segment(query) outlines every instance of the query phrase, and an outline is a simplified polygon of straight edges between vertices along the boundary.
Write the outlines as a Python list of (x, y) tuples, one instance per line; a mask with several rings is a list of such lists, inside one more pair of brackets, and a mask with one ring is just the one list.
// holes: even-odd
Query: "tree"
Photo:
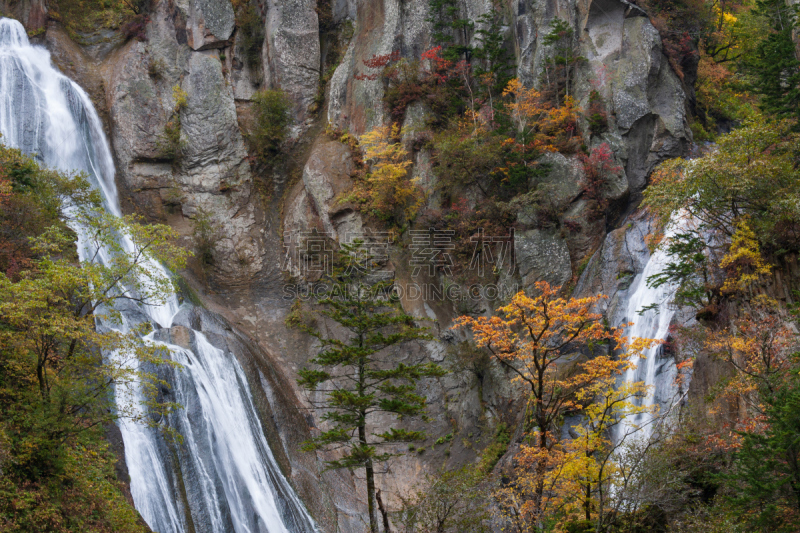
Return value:
[[(663, 164), (654, 173), (651, 186), (644, 192), (645, 205), (661, 217), (663, 223), (677, 225), (662, 244), (670, 258), (661, 272), (648, 278), (647, 283), (651, 288), (674, 282), (677, 286), (675, 304), (697, 308), (697, 318), (708, 320), (717, 315), (724, 300), (733, 297), (751, 301), (751, 288), (761, 282), (772, 270), (767, 258), (800, 248), (800, 226), (798, 222), (798, 190), (800, 175), (796, 167), (796, 134), (790, 132), (788, 122), (770, 123), (754, 121), (720, 138), (717, 149), (704, 157), (691, 161), (673, 160)], [(681, 222), (667, 222), (669, 217), (680, 217)]]
[(578, 142), (577, 116), (579, 109), (575, 107), (571, 97), (565, 98), (562, 106), (553, 106), (546, 96), (533, 88), (525, 88), (517, 78), (510, 80), (502, 95), (510, 100), (506, 105), (506, 111), (516, 129), (515, 138), (508, 141), (514, 143), (514, 147), (522, 156), (522, 160), (527, 167), (531, 160), (548, 151), (572, 151)]
[[(641, 404), (650, 389), (642, 382), (616, 384), (622, 374), (636, 366), (626, 356), (616, 360), (608, 356), (602, 355), (579, 365), (576, 376), (562, 380), (563, 387), (572, 389), (573, 412), (580, 411), (582, 416), (579, 422), (568, 428), (571, 438), (561, 440), (555, 437), (549, 450), (536, 445), (524, 444), (516, 458), (515, 479), (497, 493), (501, 501), (508, 509), (505, 518), (514, 524), (518, 531), (536, 531), (542, 524), (556, 521), (568, 529), (582, 523), (600, 532), (614, 520), (616, 512), (613, 494), (625, 486), (619, 452), (642, 427), (623, 423), (624, 418), (639, 415), (655, 415), (657, 407)], [(622, 430), (614, 434), (618, 427)]]
[(360, 144), (364, 149), (364, 159), (371, 164), (370, 171), (356, 182), (353, 191), (347, 199), (356, 201), (362, 210), (383, 221), (398, 224), (414, 217), (422, 203), (424, 196), (416, 179), (409, 179), (409, 168), (413, 165), (408, 153), (399, 138), (401, 133), (397, 125), (378, 128), (363, 135), (360, 140)]
[[(765, 410), (763, 397), (767, 398), (782, 388), (797, 362), (793, 352), (798, 344), (796, 334), (771, 307), (760, 307), (754, 304), (748, 314), (732, 322), (730, 327), (710, 331), (704, 341), (703, 348), (713, 357), (726, 363), (733, 372), (733, 377), (728, 380), (721, 392), (734, 397), (747, 404), (751, 413), (762, 414)], [(752, 315), (758, 315), (757, 319)]]
[[(593, 525), (596, 531), (602, 531), (614, 519), (614, 509), (612, 505), (613, 491), (623, 489), (624, 481), (620, 478), (619, 449), (626, 444), (626, 439), (636, 434), (640, 428), (621, 425), (626, 418), (641, 415), (656, 415), (657, 406), (647, 406), (640, 403), (650, 391), (644, 382), (624, 382), (616, 385), (620, 375), (635, 367), (628, 359), (614, 360), (605, 356), (601, 356), (583, 365), (583, 371), (596, 374), (596, 379), (588, 386), (578, 391), (575, 396), (576, 401), (586, 404), (581, 413), (583, 417), (582, 421), (571, 428), (575, 436), (562, 444), (562, 456), (557, 466), (548, 473), (546, 484), (551, 488), (551, 506), (564, 515), (566, 522), (584, 520)], [(623, 429), (621, 435), (613, 435), (618, 426)]]
[(489, 494), (482, 486), (486, 481), (484, 472), (471, 466), (466, 466), (458, 470), (437, 472), (435, 476), (426, 476), (427, 488), (418, 491), (403, 501), (403, 508), (397, 515), (397, 521), (403, 526), (404, 533), (488, 533), (491, 529), (483, 523), (490, 518), (485, 502)]
[(609, 203), (606, 197), (608, 176), (617, 175), (622, 172), (622, 167), (616, 164), (614, 155), (608, 144), (604, 142), (592, 149), (590, 155), (580, 154), (586, 178), (584, 189), (584, 193), (589, 202), (589, 217), (597, 219), (604, 215)]
[(248, 136), (255, 157), (262, 163), (266, 165), (272, 165), (275, 161), (283, 148), (289, 134), (289, 129), (292, 122), (292, 103), (288, 95), (280, 89), (266, 89), (253, 94), (253, 105), (254, 109), (252, 130)]
[(298, 384), (310, 392), (323, 392), (323, 400), (312, 402), (314, 407), (325, 411), (321, 419), (330, 424), (322, 433), (304, 445), (305, 451), (342, 450), (340, 459), (326, 461), (330, 469), (365, 469), (370, 528), (373, 533), (378, 531), (375, 509), (375, 465), (393, 457), (393, 453), (378, 453), (379, 446), (425, 439), (424, 432), (392, 427), (379, 434), (371, 432), (374, 416), (379, 413), (388, 413), (406, 419), (425, 415), (426, 399), (415, 392), (419, 379), (443, 376), (444, 370), (432, 363), (405, 364), (399, 361), (388, 349), (397, 349), (409, 342), (430, 338), (425, 329), (417, 326), (414, 318), (403, 311), (390, 295), (392, 284), (388, 282), (369, 283), (366, 271), (374, 265), (363, 242), (357, 241), (353, 244), (342, 244), (335, 269), (325, 282), (325, 293), (317, 302), (318, 319), (331, 321), (339, 327), (339, 335), (330, 335), (322, 325), (308, 323), (296, 315), (290, 317), (290, 324), (301, 329), (319, 341), (322, 350), (310, 361), (315, 367), (301, 369)]
[[(146, 306), (162, 304), (174, 287), (158, 261), (173, 269), (182, 267), (187, 253), (173, 244), (176, 236), (169, 227), (143, 224), (135, 217), (117, 218), (107, 213), (85, 176), (70, 176), (40, 168), (33, 160), (17, 151), (0, 146), (0, 177), (3, 206), (13, 206), (0, 216), (0, 235), (8, 235), (8, 229), (23, 227), (27, 243), (12, 239), (6, 243), (19, 268), (0, 274), (0, 409), (4, 415), (0, 429), (0, 446), (7, 457), (0, 486), (0, 529), (11, 531), (141, 531), (136, 512), (126, 503), (113, 474), (114, 459), (102, 437), (106, 427), (122, 417), (148, 424), (178, 406), (159, 400), (159, 393), (169, 386), (154, 375), (157, 365), (171, 364), (161, 348), (140, 338), (152, 328), (141, 311)], [(144, 393), (141, 401), (120, 393), (132, 383)], [(128, 313), (123, 318), (120, 308), (140, 313)], [(27, 215), (27, 225), (18, 219)], [(79, 228), (80, 240), (73, 229)]]
[(666, 221), (674, 213), (682, 211), (687, 219), (692, 220), (699, 232), (705, 232), (722, 240), (729, 239), (736, 231), (741, 220), (746, 217), (748, 226), (755, 234), (761, 246), (771, 249), (788, 251), (797, 249), (800, 243), (796, 221), (798, 217), (797, 200), (800, 187), (800, 172), (795, 165), (797, 136), (789, 131), (789, 123), (767, 123), (761, 120), (751, 122), (719, 138), (717, 149), (701, 158), (693, 160), (671, 160), (658, 167), (653, 176), (651, 186), (644, 192), (646, 205)]
[(749, 288), (772, 270), (766, 259), (771, 254), (777, 255), (800, 248), (800, 227), (797, 223), (800, 176), (795, 164), (796, 134), (790, 133), (788, 123), (766, 123), (755, 121), (720, 138), (717, 150), (693, 161), (673, 160), (662, 164), (653, 175), (651, 186), (644, 192), (646, 206), (654, 211), (666, 225), (673, 215), (681, 218), (680, 225), (662, 244), (670, 258), (661, 272), (648, 278), (648, 285), (655, 288), (670, 282), (678, 285), (675, 301), (676, 305), (689, 305), (698, 309), (698, 318), (708, 319), (716, 316), (723, 298), (746, 295)]
[(730, 501), (740, 517), (751, 527), (751, 531), (778, 532), (797, 531), (800, 526), (800, 442), (797, 437), (800, 432), (800, 391), (795, 373), (791, 380), (765, 396), (766, 410), (760, 429), (743, 432), (741, 445), (734, 454), (732, 466), (729, 472), (720, 476), (732, 491)]
[[(14, 446), (27, 448), (32, 455), (18, 454), (18, 469), (31, 469), (30, 475), (35, 478), (57, 461), (60, 448), (73, 436), (121, 417), (130, 417), (149, 423), (140, 406), (131, 402), (115, 404), (111, 391), (114, 386), (121, 392), (125, 385), (137, 382), (142, 385), (150, 412), (167, 412), (175, 406), (156, 402), (158, 386), (167, 386), (152, 374), (141, 370), (145, 364), (160, 365), (170, 360), (158, 346), (139, 340), (150, 328), (149, 320), (125, 326), (117, 306), (122, 300), (137, 305), (159, 305), (172, 290), (172, 284), (154, 260), (163, 259), (173, 266), (182, 264), (185, 253), (167, 242), (175, 235), (164, 226), (144, 226), (131, 219), (119, 219), (99, 209), (92, 209), (71, 218), (87, 232), (81, 245), (95, 252), (80, 265), (70, 252), (75, 237), (65, 229), (52, 227), (34, 241), (31, 270), (23, 271), (15, 282), (0, 274), (0, 336), (8, 357), (7, 376), (32, 375), (38, 394), (34, 398), (28, 389), (20, 392), (35, 409), (25, 423), (27, 436), (21, 432)], [(133, 249), (129, 250), (118, 238), (126, 234)]]
[(480, 61), (480, 65), (476, 68), (476, 74), (489, 80), (487, 88), (491, 97), (492, 90), (500, 93), (511, 79), (514, 65), (505, 44), (502, 30), (503, 22), (502, 15), (496, 8), (481, 16), (478, 20), (482, 27), (475, 32), (481, 43), (473, 49), (473, 56)]
[(428, 20), (432, 25), (433, 32), (432, 37), (433, 41), (444, 46), (443, 57), (448, 60), (455, 61), (463, 57), (466, 61), (470, 60), (473, 49), (469, 45), (474, 23), (469, 18), (459, 18), (460, 2), (456, 0), (429, 0), (429, 11), (431, 15)]
[(601, 346), (609, 353), (628, 344), (628, 354), (640, 353), (655, 342), (648, 339), (634, 339), (629, 345), (620, 328), (609, 328), (603, 324), (602, 315), (591, 311), (604, 296), (567, 299), (558, 296), (559, 288), (554, 288), (543, 281), (535, 283), (536, 296), (530, 297), (521, 292), (514, 296), (509, 305), (499, 308), (496, 316), (475, 318), (463, 316), (456, 320), (454, 327), (467, 327), (472, 331), (476, 345), (488, 349), (494, 359), (530, 389), (529, 412), (528, 417), (532, 425), (531, 443), (529, 455), (532, 471), (527, 481), (531, 496), (530, 501), (524, 503), (526, 513), (535, 522), (540, 521), (547, 506), (545, 495), (547, 472), (558, 464), (559, 454), (555, 447), (559, 440), (555, 432), (561, 416), (566, 412), (583, 409), (593, 400), (587, 392), (614, 373), (615, 366), (609, 358), (598, 357), (582, 365), (584, 371), (568, 378), (564, 370), (577, 361), (576, 351), (583, 349), (593, 351)]
[[(671, 259), (659, 273), (649, 276), (646, 281), (649, 287), (657, 288), (670, 282), (678, 285), (672, 302), (678, 306), (690, 306), (699, 310), (698, 317), (707, 318), (715, 315), (722, 297), (723, 274), (714, 265), (719, 262), (714, 260), (718, 250), (710, 247), (706, 239), (699, 232), (690, 230), (680, 231), (668, 236), (661, 245)], [(638, 312), (643, 313), (647, 309), (643, 309)]]
[(543, 80), (547, 88), (547, 96), (553, 99), (555, 107), (559, 107), (571, 97), (571, 79), (577, 66), (584, 58), (578, 55), (574, 42), (574, 31), (568, 22), (556, 17), (549, 22), (550, 32), (544, 36), (543, 45), (551, 47), (552, 56), (545, 60), (545, 68), (543, 74)]
[(796, 7), (781, 0), (757, 0), (755, 13), (768, 20), (772, 31), (765, 38), (761, 39), (753, 55), (745, 64), (753, 79), (753, 88), (761, 97), (760, 106), (765, 113), (773, 114), (779, 117), (800, 119), (800, 61), (793, 37), (793, 33), (797, 23)]

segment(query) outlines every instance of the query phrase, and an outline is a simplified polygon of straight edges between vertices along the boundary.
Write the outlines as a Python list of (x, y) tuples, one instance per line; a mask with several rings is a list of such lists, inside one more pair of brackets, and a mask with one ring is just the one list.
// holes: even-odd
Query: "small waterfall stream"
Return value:
[[(678, 283), (668, 282), (654, 288), (648, 285), (648, 278), (660, 274), (669, 263), (676, 260), (660, 245), (649, 257), (641, 273), (636, 276), (628, 291), (627, 301), (622, 315), (618, 315), (616, 323), (633, 322), (625, 334), (630, 338), (647, 338), (665, 341), (669, 338), (670, 327), (679, 311), (674, 302)], [(678, 385), (678, 370), (673, 358), (664, 356), (664, 345), (657, 345), (645, 351), (642, 358), (636, 358), (631, 361), (637, 366), (627, 371), (622, 380), (628, 383), (643, 382), (650, 388), (647, 396), (636, 403), (648, 407), (658, 407), (655, 416), (645, 413), (627, 417), (616, 427), (614, 437), (618, 442), (628, 436), (647, 441), (662, 423), (666, 422), (662, 415), (668, 415), (680, 400), (679, 396), (685, 388)], [(674, 214), (667, 226), (662, 242), (665, 242), (691, 225), (684, 212)]]
[[(162, 343), (184, 369), (168, 371), (175, 400), (186, 408), (170, 415), (168, 423), (184, 437), (180, 452), (176, 453), (180, 477), (174, 473), (168, 445), (157, 431), (124, 419), (120, 421), (135, 506), (151, 528), (160, 533), (184, 533), (191, 523), (195, 532), (306, 533), (317, 531), (314, 522), (278, 468), (261, 426), (243, 370), (233, 354), (214, 347), (201, 331), (190, 330), (190, 349), (166, 343), (175, 316), (183, 310), (174, 296), (162, 306), (120, 309), (127, 324), (149, 319), (156, 330), (142, 341)], [(112, 156), (100, 121), (86, 92), (51, 66), (50, 55), (44, 48), (31, 46), (22, 24), (16, 21), (0, 17), (0, 142), (34, 155), (45, 166), (67, 172), (84, 171), (102, 193), (106, 210), (119, 217), (121, 213), (114, 179), (115, 171)], [(117, 392), (118, 397), (137, 398), (139, 393), (135, 388)], [(90, 252), (81, 238), (79, 229), (79, 253), (85, 258)]]
[[(673, 258), (661, 246), (651, 255), (642, 272), (635, 278), (631, 288), (626, 310), (626, 320), (634, 323), (625, 331), (628, 338), (647, 338), (665, 341), (668, 337), (670, 325), (676, 312), (673, 301), (678, 286), (673, 283), (665, 283), (656, 288), (649, 287), (647, 281), (649, 277), (659, 274)], [(656, 379), (663, 346), (657, 345), (643, 352), (644, 358), (635, 358), (631, 361), (637, 366), (627, 371), (623, 380), (628, 383), (643, 382), (652, 388), (640, 404), (649, 407), (658, 404), (660, 409), (667, 408), (674, 396), (674, 383), (677, 373), (674, 365), (664, 365), (658, 383)], [(641, 428), (638, 437), (648, 439), (653, 430), (652, 415), (643, 413), (627, 417), (617, 428), (617, 440), (637, 426)], [(671, 223), (664, 236), (665, 241), (677, 232), (676, 223)]]

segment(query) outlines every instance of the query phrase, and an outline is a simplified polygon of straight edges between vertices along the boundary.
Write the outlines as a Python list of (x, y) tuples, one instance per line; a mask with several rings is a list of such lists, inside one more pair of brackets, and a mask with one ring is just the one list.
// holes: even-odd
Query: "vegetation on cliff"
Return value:
[[(409, 499), (398, 517), (408, 531), (455, 531), (476, 488), (493, 502), (495, 519), (503, 520), (507, 531), (631, 532), (636, 531), (788, 531), (796, 529), (800, 514), (794, 438), (798, 430), (791, 414), (795, 399), (798, 340), (785, 304), (770, 295), (771, 276), (781, 261), (792, 261), (800, 249), (797, 237), (798, 174), (797, 101), (800, 73), (793, 33), (797, 28), (796, 10), (777, 0), (720, 2), (639, 2), (661, 34), (665, 52), (674, 72), (696, 91), (695, 140), (719, 142), (701, 159), (669, 161), (658, 168), (644, 194), (647, 207), (662, 219), (662, 227), (680, 211), (692, 222), (661, 244), (674, 259), (661, 273), (645, 281), (654, 287), (675, 282), (679, 287), (675, 305), (693, 308), (698, 322), (690, 327), (673, 327), (666, 350), (677, 355), (678, 379), (683, 379), (698, 357), (722, 363), (728, 373), (710, 398), (713, 416), (697, 416), (687, 409), (676, 427), (664, 417), (654, 439), (623, 442), (611, 437), (625, 416), (641, 412), (642, 384), (618, 387), (615, 380), (630, 364), (623, 353), (607, 359), (593, 354), (572, 373), (557, 373), (537, 347), (553, 348), (556, 359), (577, 350), (555, 349), (571, 336), (557, 331), (558, 319), (544, 302), (557, 297), (550, 286), (537, 286), (534, 294), (521, 294), (490, 318), (463, 316), (456, 322), (474, 332), (475, 351), (489, 350), (479, 373), (494, 362), (531, 388), (520, 451), (504, 470), (499, 491), (488, 472), (484, 481), (462, 479), (456, 472), (443, 472), (441, 479), (458, 480), (461, 495), (443, 492), (439, 479)], [(365, 68), (355, 81), (383, 80), (386, 110), (395, 125), (403, 124), (412, 105), (420, 103), (429, 111), (427, 124), (409, 132), (385, 129), (386, 144), (397, 147), (395, 182), (414, 190), (413, 155), (423, 147), (432, 153), (440, 210), (381, 211), (380, 206), (398, 207), (386, 189), (372, 185), (371, 174), (383, 172), (382, 162), (369, 158), (355, 189), (373, 200), (361, 212), (400, 230), (421, 226), (453, 231), (461, 243), (479, 231), (495, 234), (502, 226), (525, 229), (516, 213), (521, 205), (534, 206), (534, 226), (572, 233), (608, 215), (614, 204), (607, 195), (615, 174), (622, 172), (610, 147), (597, 139), (609, 128), (610, 118), (599, 91), (593, 90), (585, 110), (574, 103), (574, 71), (582, 64), (569, 23), (552, 19), (545, 41), (550, 51), (535, 89), (506, 77), (475, 60), (487, 56), (487, 40), (473, 39), (479, 22), (465, 18), (457, 1), (430, 1), (435, 46), (413, 61), (394, 53), (362, 60)], [(547, 155), (556, 152), (581, 161), (585, 177), (580, 196), (591, 203), (580, 221), (568, 220), (547, 179)], [(582, 418), (575, 435), (565, 439), (559, 434), (566, 415), (579, 413)], [(534, 316), (547, 316), (542, 332), (528, 322)], [(452, 256), (463, 262), (470, 256), (456, 244)], [(455, 510), (436, 519), (424, 514), (442, 508)], [(578, 315), (589, 324), (593, 316), (588, 308)], [(612, 330), (597, 323), (598, 332), (613, 337)], [(597, 344), (577, 335), (575, 344)], [(577, 328), (587, 336), (592, 327)]]
[[(116, 402), (112, 391), (122, 392), (129, 384), (140, 387), (148, 412), (165, 414), (177, 406), (157, 400), (158, 388), (167, 385), (138, 364), (170, 364), (160, 348), (139, 339), (150, 327), (149, 321), (114, 330), (121, 318), (114, 306), (123, 301), (143, 305), (158, 305), (172, 290), (172, 284), (154, 261), (176, 268), (182, 267), (186, 253), (171, 243), (175, 235), (169, 227), (144, 225), (135, 217), (116, 218), (104, 211), (99, 197), (85, 177), (64, 175), (40, 168), (32, 159), (0, 144), (0, 388), (0, 473), (0, 528), (8, 532), (56, 531), (143, 531), (140, 519), (127, 500), (113, 467), (119, 459), (109, 449), (104, 433), (122, 416), (150, 425), (155, 420), (143, 415), (142, 406), (122, 394)], [(84, 237), (79, 243), (88, 261), (78, 262), (75, 227), (81, 227)], [(119, 241), (123, 235), (129, 239), (130, 250)], [(93, 261), (103, 248), (104, 261)]]

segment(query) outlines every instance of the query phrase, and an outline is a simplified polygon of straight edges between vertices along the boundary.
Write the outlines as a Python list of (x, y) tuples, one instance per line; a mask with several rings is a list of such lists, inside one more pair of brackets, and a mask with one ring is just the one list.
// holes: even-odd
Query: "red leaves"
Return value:
[[(363, 64), (370, 70), (382, 69), (389, 65), (390, 63), (398, 61), (401, 57), (399, 49), (388, 54), (382, 55), (374, 55), (369, 59), (362, 60)], [(380, 73), (375, 73), (371, 74), (358, 74), (354, 75), (354, 79), (362, 81), (367, 80), (372, 81), (376, 80), (380, 75)]]
[(454, 66), (453, 61), (447, 60), (440, 56), (442, 46), (437, 46), (425, 52), (421, 56), (421, 60), (430, 62), (431, 68), (427, 73), (429, 77), (439, 84), (445, 83), (448, 79), (455, 76), (459, 76), (469, 70), (469, 65), (465, 60), (460, 61)]
[(427, 51), (422, 53), (421, 58), (423, 60), (438, 61), (442, 61), (442, 59), (439, 55), (443, 46), (439, 45)]
[(586, 177), (586, 182), (584, 188), (584, 193), (589, 201), (593, 203), (592, 216), (599, 217), (603, 212), (607, 206), (608, 201), (604, 196), (604, 192), (607, 176), (622, 172), (622, 167), (616, 164), (613, 153), (607, 143), (603, 143), (594, 148), (588, 156), (584, 154), (581, 158), (583, 164)]
[[(422, 53), (420, 59), (430, 62), (430, 70), (422, 70), (425, 77), (431, 79), (440, 84), (445, 82), (452, 77), (460, 76), (470, 68), (469, 64), (463, 60), (454, 65), (454, 62), (441, 57), (442, 46), (437, 46)], [(374, 55), (370, 58), (361, 61), (370, 70), (382, 69), (382, 71), (369, 74), (358, 73), (354, 77), (357, 81), (374, 81), (383, 75), (392, 78), (397, 76), (397, 72), (392, 69), (386, 69), (393, 63), (398, 62), (401, 58), (401, 54), (398, 49), (389, 54), (381, 55)]]
[(386, 66), (391, 62), (399, 61), (400, 57), (400, 50), (395, 50), (389, 54), (383, 55), (373, 55), (372, 59), (363, 60), (364, 65), (371, 69), (375, 69), (382, 68)]

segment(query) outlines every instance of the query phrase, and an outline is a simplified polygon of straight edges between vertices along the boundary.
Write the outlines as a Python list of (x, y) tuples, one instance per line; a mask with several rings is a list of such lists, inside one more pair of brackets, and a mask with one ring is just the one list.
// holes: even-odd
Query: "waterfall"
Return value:
[[(643, 270), (634, 280), (629, 290), (629, 295), (624, 322), (634, 322), (626, 331), (627, 338), (646, 338), (666, 341), (669, 335), (669, 329), (676, 312), (673, 301), (678, 288), (677, 284), (670, 282), (664, 283), (657, 287), (650, 287), (647, 281), (650, 277), (661, 273), (666, 265), (675, 259), (669, 255), (663, 246), (659, 246), (649, 258)], [(666, 360), (662, 357), (663, 345), (657, 345), (644, 351), (641, 357), (632, 358), (635, 367), (628, 370), (623, 377), (626, 383), (643, 382), (650, 388), (647, 395), (637, 403), (642, 406), (651, 407), (657, 405), (662, 414), (671, 407), (676, 397), (676, 384), (677, 370), (673, 360)], [(615, 437), (618, 441), (629, 434), (646, 441), (652, 434), (654, 427), (654, 416), (646, 412), (626, 417), (617, 427)], [(665, 242), (677, 233), (686, 225), (680, 213), (671, 220), (663, 237)]]
[[(244, 373), (235, 356), (212, 345), (201, 331), (190, 330), (190, 349), (165, 342), (176, 315), (184, 310), (174, 295), (163, 306), (122, 307), (123, 324), (108, 327), (126, 328), (125, 324), (149, 320), (156, 330), (142, 340), (163, 345), (183, 368), (166, 370), (176, 401), (186, 407), (169, 416), (168, 423), (182, 435), (183, 443), (175, 454), (178, 463), (173, 465), (170, 448), (158, 431), (125, 419), (118, 422), (124, 442), (134, 504), (152, 529), (160, 533), (183, 533), (191, 528), (196, 532), (303, 533), (316, 531), (316, 526), (278, 467), (264, 435)], [(105, 210), (116, 216), (122, 215), (114, 181), (115, 170), (111, 153), (100, 120), (86, 92), (51, 66), (50, 55), (44, 48), (31, 46), (22, 24), (16, 21), (0, 17), (0, 141), (34, 156), (45, 166), (66, 172), (83, 171), (102, 193)], [(117, 390), (118, 398), (139, 399), (139, 390)], [(75, 228), (79, 236), (78, 249), (82, 258), (89, 255), (80, 228)], [(130, 242), (120, 242), (128, 250)]]

